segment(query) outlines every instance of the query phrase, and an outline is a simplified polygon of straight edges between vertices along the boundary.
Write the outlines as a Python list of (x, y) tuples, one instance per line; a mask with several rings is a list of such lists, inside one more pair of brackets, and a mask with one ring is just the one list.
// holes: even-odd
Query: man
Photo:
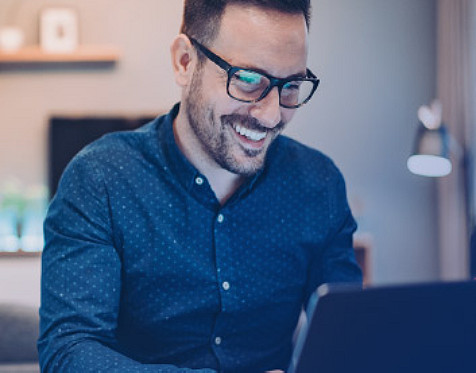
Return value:
[(292, 348), (292, 337), (300, 312), (317, 286), (327, 281), (361, 282), (361, 274), (353, 255), (352, 238), (356, 226), (347, 204), (343, 179), (333, 163), (323, 155), (279, 134), (300, 106), (309, 101), (319, 81), (307, 68), (309, 0), (186, 0), (182, 31), (172, 43), (171, 53), (176, 82), (182, 89), (181, 105), (137, 131), (109, 135), (84, 149), (67, 167), (45, 222), (46, 243), (43, 256), (40, 357), (43, 372), (262, 372), (287, 368)]

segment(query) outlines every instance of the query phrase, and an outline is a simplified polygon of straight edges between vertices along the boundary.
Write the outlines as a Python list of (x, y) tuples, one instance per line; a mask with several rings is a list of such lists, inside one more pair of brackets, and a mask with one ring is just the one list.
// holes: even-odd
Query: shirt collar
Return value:
[(180, 103), (176, 103), (169, 113), (162, 117), (163, 122), (159, 129), (159, 138), (162, 142), (161, 146), (166, 160), (167, 166), (182, 185), (188, 190), (192, 187), (195, 180), (199, 175), (198, 171), (188, 160), (183, 154), (176, 143), (173, 127), (173, 123), (178, 114), (180, 106)]

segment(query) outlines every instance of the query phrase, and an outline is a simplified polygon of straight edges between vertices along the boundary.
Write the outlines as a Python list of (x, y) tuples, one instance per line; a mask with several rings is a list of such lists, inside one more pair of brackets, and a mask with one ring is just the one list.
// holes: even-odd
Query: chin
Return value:
[(244, 156), (245, 159), (238, 159), (234, 158), (233, 162), (224, 165), (227, 170), (238, 175), (249, 177), (253, 176), (259, 172), (264, 167), (265, 161), (265, 157), (261, 155), (258, 158), (250, 160), (247, 156)]

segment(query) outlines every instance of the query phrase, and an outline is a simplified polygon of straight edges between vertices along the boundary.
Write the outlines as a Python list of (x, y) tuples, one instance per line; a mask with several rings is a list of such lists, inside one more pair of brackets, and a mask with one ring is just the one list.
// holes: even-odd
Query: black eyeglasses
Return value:
[(292, 109), (300, 107), (309, 101), (319, 85), (320, 80), (308, 69), (306, 69), (306, 76), (294, 76), (282, 79), (260, 72), (250, 69), (233, 66), (208, 49), (193, 38), (189, 37), (193, 45), (209, 59), (221, 68), (226, 71), (228, 75), (227, 86), (227, 92), (230, 97), (239, 101), (250, 103), (255, 103), (265, 98), (268, 93), (276, 86), (278, 89), (280, 106)]

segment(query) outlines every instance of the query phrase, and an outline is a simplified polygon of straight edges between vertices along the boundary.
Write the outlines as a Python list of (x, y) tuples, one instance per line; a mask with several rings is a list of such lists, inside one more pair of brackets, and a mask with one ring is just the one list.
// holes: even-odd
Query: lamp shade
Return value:
[(446, 127), (442, 125), (434, 129), (429, 129), (420, 123), (416, 137), (413, 154), (409, 158), (407, 162), (408, 169), (413, 173), (418, 175), (432, 177), (440, 177), (448, 175), (452, 169), (452, 165), (449, 156), (449, 144), (450, 140), (448, 131)]

